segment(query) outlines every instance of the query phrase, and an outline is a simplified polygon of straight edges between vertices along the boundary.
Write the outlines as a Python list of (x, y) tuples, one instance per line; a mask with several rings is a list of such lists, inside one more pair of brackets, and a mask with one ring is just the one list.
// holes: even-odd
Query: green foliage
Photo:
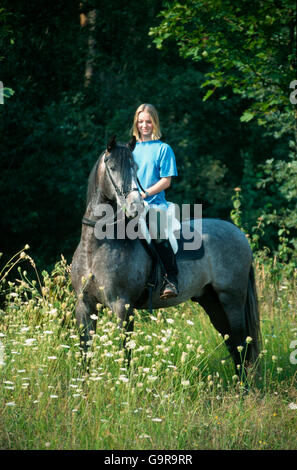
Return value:
[(242, 205), (241, 198), (241, 193), (240, 195), (241, 188), (235, 188), (235, 194), (232, 196), (233, 208), (231, 211), (230, 216), (234, 224), (241, 228), (241, 217), (242, 213), (241, 206)]
[[(159, 49), (152, 46), (151, 26), (158, 28), (161, 1), (146, 0), (140, 4), (135, 0), (79, 2), (55, 0), (50, 7), (45, 0), (33, 0), (29, 7), (21, 1), (5, 1), (1, 10), (3, 28), (0, 29), (1, 50), (5, 51), (0, 78), (5, 87), (15, 91), (9, 100), (0, 105), (0, 168), (2, 181), (0, 186), (1, 211), (0, 228), (6, 234), (1, 248), (9, 256), (29, 242), (36, 262), (42, 268), (52, 268), (61, 252), (70, 261), (80, 235), (88, 175), (111, 134), (117, 134), (119, 140), (128, 141), (135, 108), (144, 101), (154, 103), (160, 112), (163, 138), (175, 150), (179, 175), (168, 190), (167, 199), (177, 203), (203, 203), (203, 216), (229, 218), (232, 208), (233, 187), (242, 187), (241, 225), (250, 234), (259, 216), (265, 216), (265, 237), (258, 240), (258, 246), (269, 246), (272, 252), (278, 248), (277, 231), (282, 227), (284, 208), (289, 200), (284, 226), (290, 231), (289, 240), (295, 239), (293, 227), (293, 199), (288, 200), (289, 194), (294, 193), (293, 179), (285, 175), (293, 175), (294, 158), (288, 155), (288, 131), (290, 128), (290, 119), (279, 118), (280, 128), (276, 131), (277, 141), (268, 129), (264, 131), (246, 110), (257, 100), (260, 102), (260, 93), (265, 87), (259, 88), (259, 101), (250, 94), (244, 95), (238, 83), (237, 89), (232, 80), (250, 80), (234, 66), (224, 72), (223, 87), (222, 78), (208, 75), (213, 73), (212, 53), (206, 42), (201, 52), (202, 59), (193, 61), (190, 51), (186, 58), (181, 58), (171, 40), (182, 32), (174, 14), (167, 26), (177, 27)], [(270, 176), (265, 174), (266, 161), (283, 162), (277, 178), (273, 184), (264, 181)], [(88, 25), (80, 26), (79, 13), (97, 12), (93, 31)], [(210, 32), (218, 25), (211, 9), (202, 15)], [(225, 37), (229, 61), (236, 52), (230, 31)], [(93, 67), (88, 87), (85, 80), (86, 64), (90, 61)], [(271, 205), (277, 205), (278, 220), (269, 221)], [(194, 36), (197, 31), (186, 22), (182, 27)], [(220, 2), (217, 7), (233, 11), (232, 4)], [(279, 15), (271, 27), (278, 38)], [(267, 108), (267, 121), (274, 122), (270, 107)], [(191, 7), (184, 2), (180, 8), (190, 14)], [(247, 24), (249, 16), (242, 13), (240, 21)], [(197, 59), (200, 53), (200, 41), (195, 46)], [(250, 11), (251, 15), (258, 11), (254, 2)], [(286, 36), (286, 28), (279, 38), (280, 44)], [(90, 39), (94, 40), (94, 52), (90, 52)], [(246, 2), (238, 6), (239, 14)], [(219, 36), (223, 42), (224, 27)], [(285, 56), (284, 71), (288, 70)], [(281, 187), (281, 202), (278, 202)], [(276, 40), (270, 46), (276, 47)]]
[(28, 262), (7, 286), (5, 309), (0, 309), (0, 372), (3, 378), (0, 393), (0, 449), (140, 449), (294, 449), (296, 445), (296, 365), (290, 359), (296, 357), (295, 339), (296, 335), (296, 277), (282, 274), (281, 283), (276, 283), (270, 269), (266, 271), (261, 263), (256, 264), (263, 344), (259, 360), (261, 366), (256, 377), (249, 373), (250, 393), (243, 396), (241, 384), (227, 355), (224, 338), (216, 332), (209, 319), (197, 305), (191, 302), (167, 309), (159, 309), (145, 319), (142, 311), (135, 311), (135, 331), (131, 334), (128, 345), (132, 353), (130, 368), (126, 368), (124, 352), (120, 346), (123, 335), (113, 314), (107, 309), (98, 310), (97, 327), (93, 333), (89, 353), (89, 370), (87, 375), (82, 363), (79, 338), (79, 329), (74, 317), (75, 296), (70, 286), (69, 267), (63, 258), (55, 266), (51, 273), (44, 271), (36, 280), (36, 271), (30, 277), (23, 268), (30, 267), (33, 260), (24, 256), (20, 259)]
[[(251, 148), (242, 148), (244, 163), (242, 187), (243, 191), (242, 202), (238, 192), (232, 199), (234, 206), (230, 215), (236, 224), (243, 223), (248, 232), (253, 231), (252, 219), (256, 220), (261, 216), (261, 243), (254, 232), (253, 247), (267, 245), (271, 251), (276, 251), (281, 261), (287, 264), (292, 257), (296, 248), (296, 190), (297, 186), (296, 167), (296, 112), (289, 100), (290, 84), (296, 76), (296, 3), (289, 0), (283, 2), (265, 1), (242, 2), (207, 0), (209, 1), (187, 0), (186, 1), (169, 3), (160, 13), (161, 23), (149, 30), (157, 47), (161, 49), (169, 41), (175, 42), (182, 57), (191, 59), (202, 64), (207, 63), (210, 67), (204, 76), (201, 88), (208, 87), (202, 101), (218, 98), (218, 89), (230, 87), (234, 93), (244, 99), (245, 106), (240, 118), (240, 123), (247, 124), (256, 119), (258, 125), (264, 125), (269, 133), (273, 133), (276, 138), (287, 134), (287, 149), (283, 159), (274, 151), (276, 158), (266, 158), (265, 162), (255, 161), (252, 156)], [(281, 231), (288, 236), (277, 242), (276, 240)], [(292, 139), (291, 144), (291, 154), (288, 145), (288, 139)], [(261, 199), (257, 193), (261, 189)]]
[(231, 86), (234, 92), (251, 101), (241, 117), (242, 122), (248, 122), (255, 117), (260, 125), (272, 126), (282, 131), (286, 121), (290, 122), (289, 129), (294, 129), (294, 114), (288, 98), (290, 82), (295, 79), (296, 63), (296, 2), (289, 0), (280, 2), (268, 1), (249, 1), (243, 0), (239, 2), (210, 0), (187, 0), (182, 2), (177, 1), (170, 3), (160, 14), (162, 21), (158, 26), (151, 28), (150, 33), (154, 38), (156, 46), (160, 49), (165, 41), (172, 40), (177, 43), (181, 55), (186, 58), (191, 58), (196, 61), (206, 61), (211, 65), (211, 69), (206, 75), (206, 80), (203, 85), (210, 87), (203, 99), (208, 99), (218, 87)]

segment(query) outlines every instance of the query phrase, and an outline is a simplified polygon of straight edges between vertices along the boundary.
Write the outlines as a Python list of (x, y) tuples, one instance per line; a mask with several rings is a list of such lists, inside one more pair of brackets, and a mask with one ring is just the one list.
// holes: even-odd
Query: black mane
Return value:
[[(111, 152), (111, 156), (107, 164), (111, 165), (111, 161), (116, 168), (119, 175), (121, 175), (121, 184), (120, 186), (124, 193), (129, 186), (131, 178), (131, 166), (133, 163), (132, 153), (126, 144), (117, 143), (114, 147)], [(100, 189), (98, 186), (98, 168), (100, 164), (102, 158), (105, 153), (105, 151), (101, 153), (101, 154), (91, 170), (88, 180), (87, 197), (87, 206), (95, 194), (97, 194)], [(106, 173), (104, 177), (108, 177)]]

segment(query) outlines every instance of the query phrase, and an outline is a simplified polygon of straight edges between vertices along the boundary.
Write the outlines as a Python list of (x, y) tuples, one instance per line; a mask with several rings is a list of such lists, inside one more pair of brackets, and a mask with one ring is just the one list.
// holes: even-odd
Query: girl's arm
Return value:
[[(146, 189), (146, 193), (148, 193), (148, 197), (149, 196), (152, 196), (170, 187), (171, 183), (171, 177), (163, 177), (156, 183), (152, 186), (150, 188)], [(146, 198), (147, 196), (145, 193), (141, 192), (141, 196), (142, 198)]]

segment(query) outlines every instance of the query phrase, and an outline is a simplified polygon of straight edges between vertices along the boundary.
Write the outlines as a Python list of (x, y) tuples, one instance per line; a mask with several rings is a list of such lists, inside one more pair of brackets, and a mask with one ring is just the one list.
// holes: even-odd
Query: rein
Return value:
[[(126, 191), (125, 192), (120, 190), (120, 189), (114, 180), (109, 168), (108, 163), (110, 156), (105, 156), (104, 161), (105, 163), (105, 167), (110, 180), (116, 192), (116, 194), (120, 197), (118, 198), (122, 198), (126, 199), (126, 198), (130, 193), (134, 191), (138, 191), (138, 188), (132, 186)], [(137, 180), (138, 182), (138, 177)]]

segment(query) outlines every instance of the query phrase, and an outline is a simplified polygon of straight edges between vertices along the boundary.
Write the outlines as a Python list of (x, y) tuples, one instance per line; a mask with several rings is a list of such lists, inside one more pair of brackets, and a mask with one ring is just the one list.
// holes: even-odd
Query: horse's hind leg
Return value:
[(221, 305), (217, 295), (212, 286), (210, 284), (205, 287), (203, 295), (199, 297), (194, 297), (190, 300), (197, 301), (201, 305), (208, 315), (212, 323), (216, 329), (220, 333), (224, 336), (227, 334), (230, 335), (230, 328), (229, 323), (224, 310)]
[(226, 345), (233, 358), (232, 347), (230, 339), (231, 332), (229, 322), (225, 312), (220, 302), (217, 294), (210, 284), (205, 287), (203, 295), (199, 297), (192, 298), (193, 301), (197, 301), (203, 308), (208, 315), (213, 325), (220, 334), (224, 337), (228, 335), (229, 339), (226, 340)]
[(226, 345), (233, 359), (237, 374), (241, 377), (243, 372), (242, 365), (242, 358), (244, 358), (246, 354), (244, 350), (240, 351), (242, 346), (244, 348), (246, 344), (246, 334), (244, 308), (244, 300), (239, 296), (235, 298), (234, 294), (223, 292), (217, 293), (211, 285), (206, 286), (202, 297), (192, 298), (192, 300), (197, 301), (205, 310), (214, 326), (223, 336), (228, 335), (228, 339), (226, 341)]
[(245, 298), (241, 294), (232, 292), (218, 292), (218, 298), (227, 318), (230, 330), (228, 342), (228, 347), (233, 358), (237, 373), (241, 379), (245, 380), (246, 376), (245, 364), (249, 359), (249, 352), (247, 342), (246, 344), (247, 332), (245, 318)]

